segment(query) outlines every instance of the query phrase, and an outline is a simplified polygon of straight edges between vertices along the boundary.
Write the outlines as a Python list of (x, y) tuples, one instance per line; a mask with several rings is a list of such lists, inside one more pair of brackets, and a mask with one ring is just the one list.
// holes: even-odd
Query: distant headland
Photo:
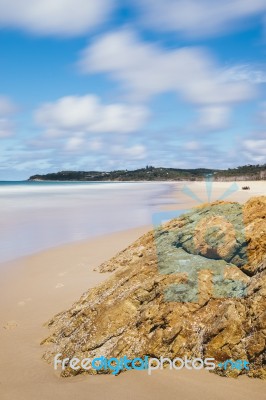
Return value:
[(166, 168), (147, 166), (144, 168), (133, 170), (116, 170), (107, 172), (93, 171), (62, 171), (55, 173), (50, 173), (42, 175), (38, 174), (32, 176), (27, 180), (32, 181), (178, 181), (182, 180), (199, 181), (206, 179), (206, 176), (212, 176), (215, 181), (237, 181), (260, 180), (266, 180), (266, 164), (262, 165), (247, 165), (225, 170), (200, 168), (194, 169), (186, 169)]

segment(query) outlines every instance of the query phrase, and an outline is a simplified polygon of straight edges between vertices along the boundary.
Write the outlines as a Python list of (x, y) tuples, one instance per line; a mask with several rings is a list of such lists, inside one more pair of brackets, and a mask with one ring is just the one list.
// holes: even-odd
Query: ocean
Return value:
[(7, 261), (42, 250), (70, 242), (77, 241), (105, 234), (145, 225), (152, 223), (152, 215), (162, 204), (169, 203), (169, 193), (172, 189), (172, 185), (168, 183), (114, 182), (31, 182), (25, 181), (13, 182), (0, 182), (0, 262)]

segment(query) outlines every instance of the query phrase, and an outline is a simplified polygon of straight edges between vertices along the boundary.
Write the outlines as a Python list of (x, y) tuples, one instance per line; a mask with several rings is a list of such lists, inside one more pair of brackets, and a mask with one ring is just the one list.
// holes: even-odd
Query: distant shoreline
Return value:
[[(20, 181), (23, 182), (45, 182), (49, 183), (58, 182), (63, 183), (61, 182), (70, 183), (82, 183), (80, 182), (87, 183), (108, 183), (112, 182), (119, 183), (159, 183), (157, 184), (164, 183), (168, 183), (191, 182), (203, 182), (204, 178), (202, 179), (190, 179), (168, 180), (133, 180), (129, 181), (117, 180), (104, 180), (106, 181), (98, 180), (91, 180), (93, 181), (85, 180), (59, 180), (33, 179), (29, 179), (25, 181)], [(246, 181), (252, 181), (257, 182), (262, 181), (266, 181), (266, 178), (253, 178), (249, 176), (244, 177), (243, 176), (239, 177), (233, 177), (214, 179), (215, 182), (234, 182), (239, 181), (237, 182)]]
[(54, 173), (42, 174), (31, 175), (28, 180), (37, 182), (42, 181), (69, 181), (92, 182), (162, 182), (203, 181), (207, 179), (211, 179), (215, 181), (255, 181), (266, 180), (266, 165), (247, 165), (231, 169), (222, 170), (202, 168), (190, 169), (186, 169), (168, 168), (148, 166), (135, 170), (116, 170), (107, 172), (101, 171), (62, 171)]

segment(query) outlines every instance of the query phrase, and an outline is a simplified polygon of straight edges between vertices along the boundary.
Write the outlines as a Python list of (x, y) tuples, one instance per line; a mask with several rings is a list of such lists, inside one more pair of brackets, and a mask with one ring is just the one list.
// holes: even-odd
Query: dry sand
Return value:
[[(100, 274), (92, 270), (94, 267), (113, 256), (147, 231), (151, 227), (142, 227), (137, 229), (104, 236), (92, 240), (59, 247), (17, 260), (0, 266), (0, 295), (1, 307), (0, 334), (1, 352), (0, 375), (0, 398), (4, 400), (62, 399), (66, 400), (77, 398), (81, 400), (99, 398), (104, 399), (151, 399), (155, 400), (165, 398), (170, 400), (178, 398), (189, 399), (244, 400), (252, 398), (259, 400), (265, 399), (266, 381), (254, 380), (244, 377), (236, 379), (223, 378), (204, 371), (171, 371), (167, 370), (156, 371), (150, 376), (144, 371), (127, 372), (117, 376), (81, 376), (66, 379), (60, 378), (54, 370), (40, 358), (44, 350), (40, 345), (40, 341), (47, 336), (47, 329), (42, 324), (56, 313), (68, 307), (79, 298), (82, 293), (107, 278), (109, 274)], [(266, 182), (244, 182), (252, 188), (248, 192), (239, 191), (227, 199), (245, 202), (249, 197), (265, 194)], [(173, 197), (180, 203), (169, 205), (167, 209), (187, 208), (198, 204), (194, 201), (188, 201), (188, 197), (176, 192)], [(205, 184), (196, 182), (188, 185), (204, 202)], [(214, 194), (211, 199), (216, 200), (231, 183), (214, 183)], [(237, 185), (242, 186), (241, 182)]]
[[(211, 191), (210, 201), (213, 201), (221, 199), (225, 201), (236, 201), (244, 204), (249, 198), (256, 196), (266, 195), (266, 181), (240, 181), (238, 182), (213, 182), (210, 187)], [(168, 210), (181, 209), (189, 209), (203, 203), (208, 202), (208, 196), (206, 188), (206, 182), (185, 182), (182, 184), (177, 184), (172, 196), (176, 203), (171, 204), (163, 208)], [(191, 196), (182, 190), (186, 187), (192, 192)], [(249, 186), (251, 190), (241, 190), (245, 186)], [(236, 190), (230, 193), (231, 188)], [(198, 200), (193, 198), (196, 194)]]

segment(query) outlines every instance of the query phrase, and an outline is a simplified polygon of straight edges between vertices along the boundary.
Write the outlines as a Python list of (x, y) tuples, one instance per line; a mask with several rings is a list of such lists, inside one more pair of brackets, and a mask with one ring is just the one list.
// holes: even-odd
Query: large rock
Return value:
[[(106, 282), (84, 294), (70, 309), (55, 316), (48, 324), (52, 331), (51, 335), (42, 342), (49, 346), (43, 357), (51, 363), (55, 354), (62, 353), (62, 357), (101, 357), (124, 357), (133, 358), (148, 355), (155, 357), (213, 357), (218, 361), (243, 359), (250, 361), (250, 371), (222, 370), (217, 367), (216, 373), (235, 376), (241, 373), (246, 373), (250, 376), (265, 378), (266, 305), (265, 222), (266, 197), (252, 198), (243, 207), (236, 203), (218, 202), (204, 205), (181, 217), (171, 221), (154, 232), (147, 233), (128, 248), (101, 266), (100, 271), (116, 271)], [(61, 375), (66, 376), (84, 371), (75, 372), (68, 367)]]

